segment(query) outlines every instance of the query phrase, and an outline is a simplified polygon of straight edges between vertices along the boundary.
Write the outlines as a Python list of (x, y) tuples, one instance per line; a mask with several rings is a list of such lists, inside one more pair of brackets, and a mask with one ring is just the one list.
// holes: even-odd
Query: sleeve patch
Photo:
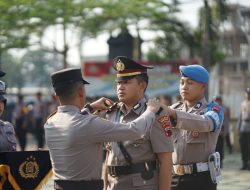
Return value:
[(168, 116), (166, 114), (165, 116), (159, 117), (157, 120), (161, 125), (164, 131), (166, 136), (168, 137), (172, 136), (172, 133), (170, 120)]

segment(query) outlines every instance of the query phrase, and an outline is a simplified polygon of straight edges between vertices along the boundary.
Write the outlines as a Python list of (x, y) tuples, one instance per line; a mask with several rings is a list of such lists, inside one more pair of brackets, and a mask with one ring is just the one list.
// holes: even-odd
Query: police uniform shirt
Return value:
[[(126, 150), (130, 155), (132, 159), (132, 163), (140, 163), (142, 162), (156, 160), (156, 153), (173, 152), (173, 144), (171, 135), (167, 136), (158, 120), (158, 119), (164, 115), (163, 111), (160, 116), (156, 118), (156, 119), (153, 125), (143, 138), (139, 138), (136, 140), (123, 141), (123, 144)], [(108, 189), (117, 189), (121, 190), (136, 189), (145, 189), (145, 187), (149, 187), (151, 190), (158, 189), (158, 173), (154, 171), (154, 175), (152, 179), (146, 180), (142, 178), (140, 173), (136, 174), (131, 174), (124, 176), (116, 178), (109, 176), (109, 185)], [(126, 123), (138, 117), (145, 111), (146, 107), (146, 99), (144, 98), (139, 101), (129, 113), (126, 113), (123, 105), (120, 106), (120, 108), (112, 112), (107, 115), (108, 120), (114, 121), (118, 122), (122, 123)], [(120, 166), (128, 164), (125, 159), (117, 143), (112, 141), (109, 145), (109, 154), (107, 162), (107, 166)], [(120, 115), (119, 120), (117, 121), (116, 120), (117, 115)]]
[(102, 159), (102, 149), (103, 145), (102, 142), (123, 140), (128, 139), (133, 139), (141, 137), (141, 135), (145, 133), (146, 129), (150, 127), (155, 118), (155, 114), (149, 111), (145, 112), (140, 119), (134, 121), (127, 125), (114, 123), (109, 122), (89, 113), (88, 109), (84, 109), (82, 113), (81, 113), (79, 108), (69, 105), (65, 106), (59, 106), (57, 113), (50, 117), (45, 124), (45, 132), (46, 140), (49, 150), (54, 173), (54, 179), (69, 180), (96, 180), (101, 179)]
[(239, 129), (240, 127), (240, 132), (250, 132), (250, 101), (245, 100), (245, 102), (244, 100), (241, 104), (241, 113), (240, 118), (241, 116), (240, 121), (241, 121), (240, 124)]
[(213, 132), (214, 126), (213, 121), (209, 118), (203, 115), (207, 110), (207, 101), (203, 98), (191, 108), (188, 108), (186, 104), (180, 102), (175, 104), (170, 107), (176, 109), (177, 116), (176, 125), (173, 130), (174, 134), (173, 139), (174, 143), (173, 164), (188, 164), (200, 162), (207, 162), (210, 154), (214, 153), (218, 136), (221, 128), (222, 121), (219, 128)]
[[(143, 138), (132, 141), (131, 140), (123, 142), (126, 149), (132, 158), (132, 162), (135, 163), (146, 161), (155, 160), (157, 156), (153, 153), (169, 152), (173, 152), (172, 138), (171, 136), (167, 137), (163, 130), (162, 125), (161, 127), (160, 123), (156, 120), (153, 125)], [(120, 114), (119, 123), (126, 123), (131, 121), (138, 117), (145, 111), (146, 107), (146, 99), (144, 98), (139, 101), (129, 113), (126, 113), (124, 105), (119, 109), (114, 112), (112, 112), (107, 115), (107, 119), (111, 121), (115, 121), (115, 117)], [(113, 166), (122, 165), (127, 165), (126, 161), (123, 156), (117, 143), (111, 143), (111, 150), (110, 155), (108, 159), (108, 165), (115, 165)]]
[(14, 129), (13, 125), (11, 123), (0, 120), (0, 150), (1, 152), (10, 151), (15, 151), (16, 149), (16, 141)]

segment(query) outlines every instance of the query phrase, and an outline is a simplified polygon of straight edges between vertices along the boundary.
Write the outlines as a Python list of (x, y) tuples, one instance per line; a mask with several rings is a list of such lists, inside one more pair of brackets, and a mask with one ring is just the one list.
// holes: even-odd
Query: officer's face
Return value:
[(1, 116), (4, 110), (4, 102), (0, 101), (0, 116)]
[(145, 87), (143, 87), (143, 83), (138, 81), (136, 78), (133, 78), (129, 80), (119, 81), (117, 83), (117, 94), (119, 101), (120, 101), (126, 104), (127, 103), (133, 101), (138, 101), (139, 97), (140, 99), (143, 94), (144, 94), (143, 92)]
[(206, 86), (206, 84), (200, 83), (192, 80), (186, 77), (181, 77), (180, 82), (180, 94), (183, 100), (190, 102), (197, 101), (199, 101), (204, 95), (205, 90)]

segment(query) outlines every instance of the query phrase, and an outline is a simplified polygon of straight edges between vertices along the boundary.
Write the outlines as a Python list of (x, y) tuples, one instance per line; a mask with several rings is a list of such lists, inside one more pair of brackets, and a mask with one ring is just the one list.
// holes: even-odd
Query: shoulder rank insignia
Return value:
[(47, 121), (49, 119), (57, 113), (57, 110), (53, 112), (48, 116)]
[(168, 116), (166, 115), (159, 117), (157, 120), (161, 125), (164, 131), (166, 136), (168, 137), (172, 136), (172, 133), (170, 120)]
[(105, 112), (108, 114), (111, 112), (115, 111), (120, 108), (121, 104), (117, 102), (114, 103), (114, 104), (110, 106), (108, 110)]

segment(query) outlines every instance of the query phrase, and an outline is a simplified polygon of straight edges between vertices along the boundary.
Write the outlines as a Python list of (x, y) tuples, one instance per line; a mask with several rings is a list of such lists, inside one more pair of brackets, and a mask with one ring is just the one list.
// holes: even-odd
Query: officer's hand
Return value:
[(159, 110), (161, 106), (161, 105), (158, 100), (154, 99), (149, 99), (147, 103), (147, 110), (151, 111), (152, 112), (157, 113)]
[(90, 104), (93, 109), (96, 110), (108, 110), (110, 106), (114, 105), (113, 104), (113, 101), (107, 98), (103, 97)]

